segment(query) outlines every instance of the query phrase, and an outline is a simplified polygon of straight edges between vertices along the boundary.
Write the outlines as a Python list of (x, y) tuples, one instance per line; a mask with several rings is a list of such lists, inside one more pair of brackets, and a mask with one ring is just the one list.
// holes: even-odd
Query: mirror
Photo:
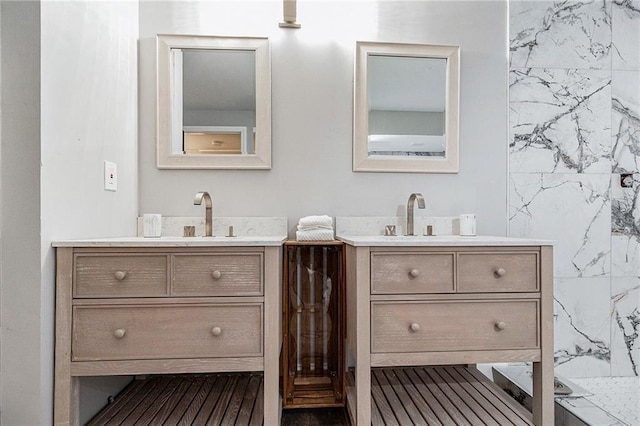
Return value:
[(384, 172), (453, 173), (458, 172), (459, 47), (453, 46), (366, 42), (357, 42), (355, 69), (354, 102), (353, 171)]
[(271, 169), (271, 88), (269, 44), (267, 38), (238, 38), (209, 36), (157, 35), (158, 68), (157, 161), (158, 168), (199, 169)]

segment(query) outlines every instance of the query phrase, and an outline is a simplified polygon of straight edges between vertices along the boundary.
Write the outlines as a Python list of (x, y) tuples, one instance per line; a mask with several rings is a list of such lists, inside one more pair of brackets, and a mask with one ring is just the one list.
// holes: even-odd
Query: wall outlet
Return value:
[(117, 191), (117, 166), (115, 163), (104, 160), (104, 189), (108, 191)]
[(633, 174), (629, 173), (624, 173), (620, 175), (620, 184), (622, 188), (632, 188), (634, 183), (634, 179)]

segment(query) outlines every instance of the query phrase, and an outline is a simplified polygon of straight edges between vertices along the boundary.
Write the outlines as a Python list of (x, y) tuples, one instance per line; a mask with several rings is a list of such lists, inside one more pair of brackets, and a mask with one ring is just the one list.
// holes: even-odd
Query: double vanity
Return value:
[[(265, 426), (280, 423), (282, 405), (279, 386), (282, 312), (282, 248), (287, 231), (276, 236), (123, 238), (55, 242), (57, 257), (55, 382), (55, 424), (79, 424), (79, 378), (83, 376), (172, 374), (263, 371), (263, 391), (259, 396)], [(338, 238), (346, 244), (346, 344), (351, 380), (347, 380), (347, 403), (353, 424), (366, 425), (378, 422), (372, 400), (372, 369), (379, 367), (442, 365), (521, 361), (533, 362), (534, 396), (533, 425), (553, 425), (552, 250), (550, 242), (493, 237), (425, 236), (408, 237), (348, 235), (339, 231)]]

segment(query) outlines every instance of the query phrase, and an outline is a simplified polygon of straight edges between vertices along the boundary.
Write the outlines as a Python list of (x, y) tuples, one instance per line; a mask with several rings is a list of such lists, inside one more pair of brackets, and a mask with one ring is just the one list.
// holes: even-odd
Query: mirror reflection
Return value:
[(445, 136), (446, 74), (446, 59), (371, 55), (368, 59), (367, 89), (368, 95), (368, 155), (433, 156), (445, 156)]
[(214, 50), (173, 48), (172, 52), (176, 93), (176, 103), (182, 98), (182, 138), (179, 134), (174, 139), (173, 153), (200, 154), (255, 154), (254, 136), (256, 105), (255, 76), (255, 52), (238, 50)]
[(209, 36), (157, 35), (158, 61), (158, 168), (270, 168), (271, 156), (271, 118), (270, 63), (268, 38), (238, 38)]
[(367, 42), (357, 42), (354, 101), (353, 171), (396, 172), (419, 172), (454, 173), (458, 171), (458, 98), (459, 48), (455, 46), (442, 46), (411, 44)]

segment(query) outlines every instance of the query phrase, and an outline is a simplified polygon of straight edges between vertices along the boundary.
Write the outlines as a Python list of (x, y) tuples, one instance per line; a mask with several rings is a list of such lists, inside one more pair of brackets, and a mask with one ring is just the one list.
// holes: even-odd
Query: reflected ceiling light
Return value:
[(302, 26), (296, 22), (296, 17), (297, 5), (296, 7), (297, 0), (283, 0), (283, 22), (279, 23), (279, 27), (284, 28), (293, 28), (297, 29)]

